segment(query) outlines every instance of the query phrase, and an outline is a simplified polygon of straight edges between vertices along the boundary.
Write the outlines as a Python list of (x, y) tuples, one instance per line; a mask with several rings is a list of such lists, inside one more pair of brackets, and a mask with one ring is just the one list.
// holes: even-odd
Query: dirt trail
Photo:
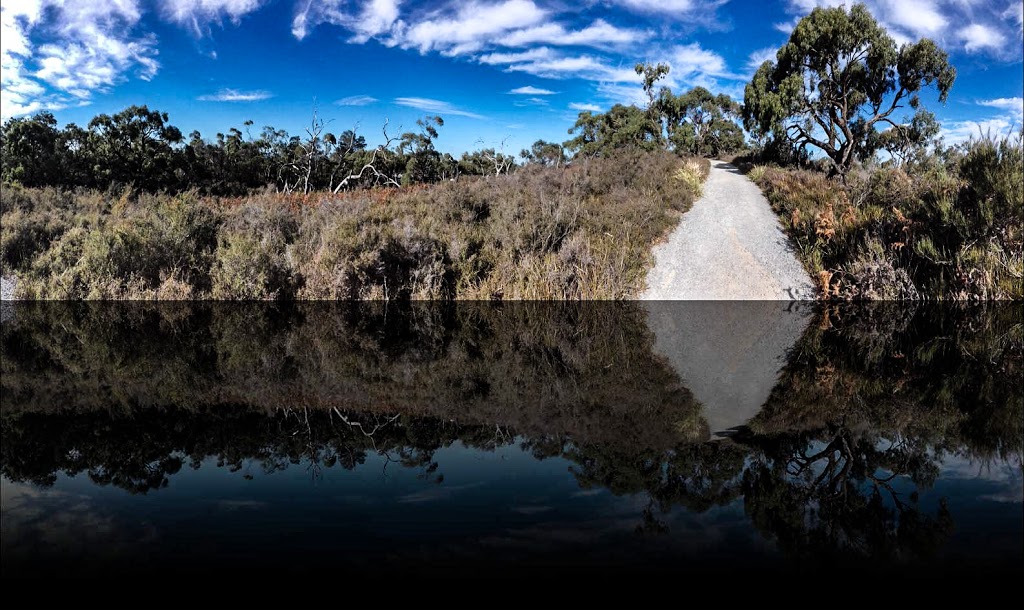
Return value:
[(683, 217), (666, 242), (655, 247), (655, 265), (647, 276), (647, 289), (639, 298), (646, 300), (806, 300), (814, 299), (816, 289), (795, 254), (775, 214), (757, 186), (728, 163), (712, 160), (710, 174), (704, 186), (704, 194)]

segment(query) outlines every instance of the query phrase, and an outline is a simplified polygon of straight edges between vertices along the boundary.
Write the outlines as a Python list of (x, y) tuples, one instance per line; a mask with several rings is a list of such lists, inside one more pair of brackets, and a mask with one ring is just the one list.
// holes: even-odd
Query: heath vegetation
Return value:
[(390, 135), (386, 120), (376, 148), (353, 130), (331, 133), (316, 110), (302, 137), (267, 126), (254, 135), (251, 121), (211, 140), (194, 131), (186, 138), (165, 114), (140, 105), (60, 129), (51, 113), (10, 120), (0, 129), (2, 242), (0, 272), (17, 276), (20, 297), (49, 299), (551, 299), (630, 298), (641, 292), (653, 246), (700, 194), (710, 157), (737, 157), (774, 206), (823, 299), (1019, 299), (1024, 297), (1024, 148), (1021, 133), (987, 134), (951, 147), (942, 142), (937, 118), (922, 106), (921, 93), (931, 89), (944, 104), (957, 77), (946, 53), (929, 38), (898, 45), (863, 5), (815, 9), (797, 23), (788, 41), (751, 77), (742, 103), (699, 87), (678, 94), (662, 84), (668, 65), (636, 65), (647, 101), (643, 106), (616, 104), (605, 113), (581, 112), (563, 144), (539, 140), (517, 158), (491, 147), (454, 157), (434, 146), (445, 121), (439, 116), (424, 116), (412, 131)]

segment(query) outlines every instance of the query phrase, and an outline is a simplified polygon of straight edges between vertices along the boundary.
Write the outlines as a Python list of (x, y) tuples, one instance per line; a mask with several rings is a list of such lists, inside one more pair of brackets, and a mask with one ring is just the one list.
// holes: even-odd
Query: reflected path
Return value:
[(672, 302), (655, 301), (645, 303), (648, 325), (655, 336), (654, 351), (666, 359), (703, 408), (701, 413), (713, 435), (723, 436), (752, 419), (766, 402), (787, 362), (788, 353), (803, 335), (813, 316), (814, 309), (811, 303), (768, 301), (741, 301), (727, 305), (711, 301), (687, 303), (684, 307)]
[(642, 574), (677, 571), (731, 574), (854, 567), (921, 575), (1019, 573), (1024, 561), (1022, 356), (1024, 316), (1018, 306), (978, 308), (828, 307), (818, 310), (757, 303), (535, 304), (375, 305), (105, 304), (19, 304), (5, 313), (0, 339), (0, 489), (4, 577), (47, 575), (109, 577), (113, 574), (335, 568), (356, 579), (389, 567), (422, 576), (450, 574), (558, 576), (565, 569)]

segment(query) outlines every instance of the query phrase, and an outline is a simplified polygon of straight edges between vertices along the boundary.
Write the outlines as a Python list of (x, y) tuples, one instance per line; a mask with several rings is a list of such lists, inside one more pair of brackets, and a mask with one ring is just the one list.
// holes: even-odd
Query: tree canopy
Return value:
[(383, 143), (370, 149), (365, 137), (350, 129), (332, 133), (316, 111), (301, 136), (268, 125), (256, 131), (251, 120), (209, 138), (194, 130), (186, 137), (171, 123), (168, 114), (142, 106), (130, 106), (116, 114), (98, 114), (83, 128), (71, 122), (61, 130), (54, 115), (48, 112), (7, 120), (0, 128), (0, 180), (30, 186), (105, 188), (130, 185), (144, 191), (178, 191), (194, 189), (209, 195), (240, 195), (269, 186), (286, 191), (338, 190), (344, 188), (438, 182), (462, 175), (484, 175), (514, 171), (515, 159), (491, 148), (465, 154), (462, 161), (436, 151), (435, 142), (445, 121), (437, 115), (417, 120), (417, 129), (389, 136), (387, 122), (383, 129)]
[(786, 44), (777, 52), (776, 61), (765, 61), (745, 89), (743, 117), (745, 127), (758, 136), (771, 135), (799, 147), (814, 146), (827, 154), (837, 172), (845, 174), (868, 139), (876, 136), (880, 126), (887, 125), (902, 134), (906, 129), (891, 117), (899, 109), (908, 105), (915, 110), (920, 106), (919, 92), (926, 86), (936, 86), (941, 103), (945, 101), (956, 76), (956, 70), (949, 64), (947, 54), (931, 40), (925, 39), (899, 47), (862, 3), (847, 10), (842, 7), (815, 9), (798, 23)]
[(607, 113), (580, 112), (577, 121), (568, 133), (575, 136), (563, 144), (565, 148), (580, 156), (606, 156), (616, 149), (633, 147), (644, 150), (668, 148), (682, 154), (713, 157), (725, 152), (736, 152), (744, 147), (744, 134), (737, 122), (741, 113), (741, 106), (725, 94), (716, 95), (701, 86), (677, 95), (668, 87), (656, 88), (657, 82), (670, 74), (670, 67), (664, 64), (636, 64), (635, 69), (642, 80), (642, 87), (649, 100), (646, 110), (633, 105), (615, 104)]
[(743, 148), (744, 135), (739, 125), (735, 122), (741, 115), (741, 105), (724, 94), (715, 95), (704, 87), (696, 87), (687, 92), (677, 96), (665, 87), (653, 104), (660, 116), (664, 118), (670, 145), (677, 151), (699, 156), (715, 157), (724, 152), (733, 152)]

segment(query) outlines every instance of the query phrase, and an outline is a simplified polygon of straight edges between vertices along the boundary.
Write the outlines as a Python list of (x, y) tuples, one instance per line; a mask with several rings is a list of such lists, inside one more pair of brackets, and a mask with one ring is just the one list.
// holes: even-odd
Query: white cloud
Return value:
[[(941, 46), (952, 50), (958, 47), (969, 53), (984, 53), (1000, 59), (1024, 59), (1021, 46), (1007, 44), (1011, 38), (1019, 38), (1024, 29), (1024, 8), (1018, 0), (1005, 5), (1001, 2), (979, 2), (975, 0), (856, 0), (863, 2), (871, 13), (898, 44), (913, 42), (923, 37), (931, 38)], [(853, 6), (855, 0), (789, 0), (788, 11), (795, 18), (790, 22), (776, 24), (776, 28), (789, 34), (799, 19), (816, 7)], [(994, 7), (995, 3), (1008, 7), (1004, 10)]]
[(368, 95), (355, 95), (343, 98), (336, 101), (335, 104), (343, 106), (363, 106), (371, 104), (379, 100), (378, 99)]
[(614, 66), (602, 58), (589, 55), (567, 56), (554, 55), (549, 57), (514, 63), (506, 69), (512, 72), (522, 72), (541, 77), (554, 79), (579, 78), (590, 80), (609, 82), (640, 82), (640, 78), (631, 67), (625, 68)]
[(200, 101), (225, 102), (245, 102), (260, 101), (268, 99), (273, 96), (270, 92), (262, 90), (246, 91), (241, 91), (229, 88), (223, 89), (214, 94), (203, 95), (196, 99)]
[(776, 47), (765, 47), (751, 52), (746, 65), (752, 75), (765, 61), (775, 61), (777, 56), (778, 48)]
[(712, 11), (729, 0), (612, 0), (612, 3), (628, 10), (640, 13), (674, 16), (681, 18), (691, 13)]
[(1004, 118), (991, 118), (978, 121), (969, 120), (961, 121), (947, 121), (941, 123), (941, 134), (946, 144), (954, 144), (989, 136), (997, 137), (1009, 135), (1016, 130), (1020, 128), (1020, 124), (1015, 125), (1010, 121)]
[(626, 105), (634, 105), (638, 107), (646, 107), (649, 101), (639, 82), (628, 84), (602, 82), (597, 84), (597, 95), (608, 101), (609, 105), (619, 103)]
[(508, 91), (507, 93), (513, 95), (531, 95), (535, 96), (544, 95), (553, 95), (557, 93), (551, 90), (529, 86), (525, 86), (517, 88)]
[(472, 2), (461, 4), (455, 12), (445, 11), (406, 27), (403, 23), (396, 37), (397, 43), (403, 48), (416, 48), (422, 53), (436, 50), (446, 54), (455, 55), (474, 52), (483, 48), (496, 39), (519, 29), (533, 26), (543, 21), (549, 14), (530, 0), (505, 0), (494, 4)]
[(414, 108), (422, 111), (444, 115), (454, 115), (477, 119), (482, 119), (486, 118), (478, 114), (457, 108), (448, 102), (434, 99), (415, 97), (399, 97), (394, 100), (395, 103), (402, 106)]
[(527, 107), (550, 106), (549, 100), (538, 97), (529, 97), (527, 98), (522, 98), (516, 99), (513, 103), (514, 106), (521, 107)]
[(190, 28), (198, 37), (208, 32), (210, 23), (220, 23), (225, 17), (237, 25), (243, 16), (260, 8), (265, 0), (161, 0), (161, 13), (165, 18), (178, 24)]
[[(2, 59), (0, 114), (4, 119), (45, 109), (53, 109), (89, 103), (94, 92), (103, 92), (123, 81), (131, 71), (144, 80), (151, 79), (159, 69), (155, 36), (132, 36), (142, 14), (138, 0), (119, 0), (115, 2), (93, 2), (89, 0), (30, 0), (18, 2), (5, 2), (0, 8), (0, 52)], [(45, 44), (35, 45), (32, 40), (45, 39)]]
[[(350, 42), (362, 43), (372, 38), (385, 45), (417, 50), (421, 53), (437, 52), (447, 56), (500, 55), (502, 48), (531, 47), (536, 45), (581, 46), (602, 49), (617, 48), (649, 40), (653, 34), (647, 30), (619, 27), (600, 18), (579, 29), (557, 22), (551, 9), (540, 6), (535, 0), (480, 0), (465, 2), (449, 1), (434, 9), (411, 9), (403, 14), (399, 0), (374, 0), (362, 2), (357, 13), (341, 0), (307, 1), (300, 3), (292, 23), (292, 33), (301, 40), (316, 26), (323, 23), (339, 25), (353, 32)], [(500, 63), (495, 59), (484, 63)]]
[(962, 28), (957, 32), (959, 38), (963, 41), (965, 50), (970, 53), (987, 50), (998, 52), (1002, 49), (1006, 42), (1006, 37), (995, 29), (990, 27), (979, 24), (972, 24), (972, 25)]
[(347, 8), (349, 3), (342, 0), (299, 0), (296, 4), (296, 12), (293, 18), (292, 27), (292, 34), (300, 40), (306, 37), (312, 29), (323, 23), (339, 25), (353, 32), (350, 42), (363, 43), (372, 38), (389, 33), (397, 26), (402, 0), (363, 0), (360, 5), (361, 9), (357, 12), (350, 12), (343, 9), (343, 5)]
[(1020, 97), (1014, 97), (1012, 98), (999, 98), (987, 100), (981, 100), (977, 102), (979, 105), (996, 108), (1006, 112), (1019, 123), (1024, 123), (1024, 98)]
[(512, 64), (552, 58), (554, 54), (551, 49), (544, 47), (539, 47), (528, 51), (509, 53), (500, 52), (482, 55), (476, 58), (479, 62), (490, 65)]
[(748, 75), (735, 73), (729, 69), (724, 58), (717, 53), (703, 48), (697, 43), (679, 46), (671, 49), (667, 62), (672, 69), (664, 84), (675, 89), (683, 88), (704, 87), (715, 92), (723, 92), (735, 97), (737, 89), (726, 85), (721, 81), (745, 81)]
[(738, 78), (728, 70), (725, 59), (716, 52), (704, 49), (697, 42), (686, 45), (678, 46), (673, 51), (669, 61), (672, 71), (677, 79), (681, 76), (690, 75), (703, 75), (721, 77)]
[(589, 103), (578, 103), (574, 102), (569, 104), (569, 109), (580, 111), (599, 112), (601, 111), (601, 107), (595, 104)]
[(646, 31), (616, 27), (599, 18), (588, 26), (580, 30), (570, 31), (560, 24), (552, 23), (516, 30), (496, 41), (498, 45), (513, 47), (526, 46), (539, 43), (566, 46), (612, 47), (635, 43), (648, 39), (652, 34)]
[(933, 0), (881, 0), (882, 15), (886, 23), (897, 26), (914, 34), (918, 37), (937, 37), (942, 35), (949, 23), (949, 19), (942, 12), (937, 2)]
[(1009, 5), (1007, 9), (1000, 15), (1005, 19), (1011, 19), (1017, 22), (1019, 32), (1024, 32), (1024, 3), (1022, 3), (1018, 0), (1014, 0)]

